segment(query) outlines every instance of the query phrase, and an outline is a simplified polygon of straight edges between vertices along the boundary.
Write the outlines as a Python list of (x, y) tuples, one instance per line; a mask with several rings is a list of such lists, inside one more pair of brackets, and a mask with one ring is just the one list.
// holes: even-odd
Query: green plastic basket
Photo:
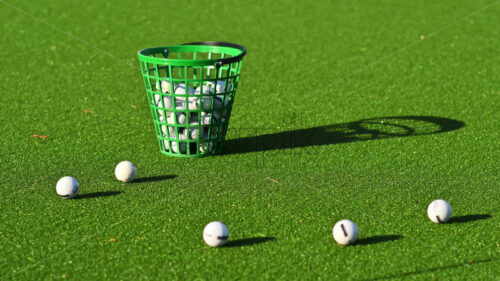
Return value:
[(180, 157), (200, 157), (221, 153), (228, 126), (239, 78), (243, 58), (246, 53), (245, 47), (232, 43), (213, 41), (196, 42), (173, 46), (150, 48), (139, 51), (138, 55), (150, 107), (161, 153), (171, 156)]

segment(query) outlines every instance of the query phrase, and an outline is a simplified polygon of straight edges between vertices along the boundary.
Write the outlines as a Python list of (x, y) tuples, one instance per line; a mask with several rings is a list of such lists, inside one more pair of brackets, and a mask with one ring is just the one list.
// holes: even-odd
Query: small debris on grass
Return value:
[(279, 181), (275, 179), (269, 178), (271, 177), (266, 177), (266, 179), (275, 183), (279, 183)]
[(63, 274), (61, 277), (61, 278), (66, 279), (67, 277), (67, 275)]
[(35, 138), (40, 138), (44, 140), (47, 138), (47, 135), (33, 135), (30, 137)]
[(110, 237), (109, 242), (115, 242), (118, 241), (114, 238), (111, 238)]
[(426, 36), (422, 35), (420, 37), (421, 40), (425, 39), (425, 37)]
[(468, 262), (470, 263), (474, 263), (476, 261), (474, 260), (469, 260)]
[(303, 223), (303, 220), (301, 219), (299, 219), (299, 223)]
[(232, 207), (236, 207), (237, 205), (236, 204), (232, 204)]
[(88, 110), (82, 110), (82, 112), (87, 113), (89, 113), (94, 114), (94, 111)]
[(131, 105), (132, 108), (136, 108), (136, 105)]

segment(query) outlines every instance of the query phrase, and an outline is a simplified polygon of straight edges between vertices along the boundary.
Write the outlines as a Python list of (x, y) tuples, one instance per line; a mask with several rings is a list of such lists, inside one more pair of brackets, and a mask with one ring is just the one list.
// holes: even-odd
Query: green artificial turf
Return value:
[[(462, 1), (312, 1), (47, 1), (0, 0), (0, 82), (0, 280), (278, 280), (498, 280), (500, 276), (500, 89), (499, 84), (500, 2), (494, 0)], [(229, 128), (226, 155), (197, 159), (175, 159), (159, 153), (136, 53), (139, 49), (205, 40), (221, 40), (245, 45), (247, 49)], [(215, 220), (223, 221), (230, 230), (230, 246), (215, 249), (205, 246), (201, 233), (206, 223)], [(342, 247), (335, 243), (330, 232), (335, 222), (345, 217), (357, 223), (360, 233), (357, 245)], [(425, 217), (428, 203), (441, 197), (453, 207), (453, 223), (436, 226)], [(74, 200), (62, 200), (54, 191), (58, 178), (69, 175), (80, 182), (80, 196)], [(138, 168), (138, 180), (125, 185), (114, 179), (114, 166), (123, 159), (133, 161)]]

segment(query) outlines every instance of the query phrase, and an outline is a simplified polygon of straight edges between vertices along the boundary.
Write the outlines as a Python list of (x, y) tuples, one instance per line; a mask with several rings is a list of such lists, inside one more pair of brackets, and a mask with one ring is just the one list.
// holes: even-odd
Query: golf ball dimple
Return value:
[(137, 171), (136, 167), (135, 166), (132, 162), (128, 161), (122, 161), (116, 166), (115, 171), (115, 175), (118, 180), (124, 182), (128, 182), (132, 181), (136, 177)]
[(346, 219), (339, 221), (334, 225), (332, 232), (334, 238), (337, 243), (341, 245), (347, 245), (355, 243), (358, 237), (358, 229), (355, 223), (350, 220)]
[(427, 209), (427, 214), (430, 220), (435, 223), (443, 223), (447, 222), (450, 218), (452, 214), (452, 210), (451, 207), (447, 201), (440, 199), (436, 200), (435, 200), (430, 203)]
[(75, 178), (69, 176), (65, 176), (58, 181), (56, 185), (56, 190), (57, 194), (63, 198), (68, 199), (73, 198), (78, 195), (79, 189), (79, 185)]
[(218, 247), (223, 245), (228, 241), (229, 237), (229, 233), (227, 228), (222, 222), (214, 221), (206, 225), (203, 231), (203, 238), (206, 244), (211, 247)]

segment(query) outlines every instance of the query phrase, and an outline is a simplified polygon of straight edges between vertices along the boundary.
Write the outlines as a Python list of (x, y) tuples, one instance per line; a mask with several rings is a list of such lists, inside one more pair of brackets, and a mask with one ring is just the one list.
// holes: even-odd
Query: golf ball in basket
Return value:
[[(166, 81), (161, 81), (161, 83), (157, 82), (156, 82), (155, 86), (157, 91), (161, 91), (163, 93), (168, 93), (170, 92), (171, 86), (170, 82)], [(160, 86), (161, 84), (161, 88)], [(175, 86), (174, 87), (175, 89)]]
[(56, 190), (57, 194), (63, 198), (67, 199), (74, 198), (78, 193), (79, 189), (79, 185), (75, 178), (69, 176), (65, 176), (58, 181), (56, 185)]
[(332, 233), (335, 240), (338, 244), (343, 245), (347, 245), (352, 244), (357, 241), (358, 235), (358, 229), (355, 223), (350, 220), (346, 219), (339, 221), (334, 225)]
[[(154, 95), (155, 103), (156, 106), (160, 108), (171, 109), (173, 108), (171, 97), (168, 96)], [(162, 102), (162, 98), (163, 100), (163, 105)]]
[(447, 201), (440, 199), (436, 200), (435, 200), (430, 203), (427, 209), (427, 213), (430, 220), (435, 223), (444, 223), (448, 221), (452, 214), (452, 210), (451, 207)]
[(211, 115), (213, 115), (212, 120), (213, 124), (218, 123), (219, 118), (219, 114), (217, 112), (213, 112), (213, 114), (205, 112), (202, 112), (201, 115), (201, 124), (204, 125), (210, 125), (210, 121)]
[(210, 81), (208, 85), (212, 88), (215, 88), (215, 92), (218, 93), (225, 93), (230, 91), (232, 87), (231, 83), (227, 83), (227, 88), (226, 85), (226, 81), (224, 80), (218, 80), (214, 86), (214, 83)]
[(172, 125), (176, 124), (175, 121), (176, 123), (175, 117), (177, 117), (177, 124), (179, 124), (185, 124), (187, 119), (186, 116), (186, 114), (182, 112), (178, 112), (176, 113), (171, 115), (167, 117), (167, 123), (171, 125)]
[(181, 95), (192, 94), (196, 93), (195, 92), (195, 90), (189, 86), (187, 88), (186, 86), (183, 82), (175, 87), (175, 95), (180, 95), (182, 96), (176, 96), (177, 99), (181, 99), (184, 100), (184, 97)]
[(224, 245), (228, 240), (229, 236), (229, 233), (227, 228), (222, 222), (214, 221), (206, 225), (203, 231), (203, 238), (206, 244), (211, 247), (216, 247)]
[(199, 148), (201, 153), (205, 153), (210, 152), (213, 150), (214, 144), (213, 142), (203, 142), (205, 143), (200, 143)]
[(212, 88), (207, 85), (203, 85), (203, 86), (196, 88), (194, 94), (197, 95), (201, 95), (201, 94), (205, 95), (212, 94), (213, 92)]
[(137, 172), (135, 165), (132, 162), (128, 161), (122, 161), (116, 166), (115, 171), (115, 175), (118, 180), (124, 182), (129, 182), (133, 180), (136, 176)]
[[(197, 140), (199, 135), (202, 139), (204, 137), (203, 130), (201, 130), (201, 136), (200, 133), (200, 129), (199, 131), (198, 127), (191, 127), (187, 130), (189, 130), (189, 138), (192, 140)], [(194, 126), (199, 124), (196, 122), (192, 122), (190, 125)]]

